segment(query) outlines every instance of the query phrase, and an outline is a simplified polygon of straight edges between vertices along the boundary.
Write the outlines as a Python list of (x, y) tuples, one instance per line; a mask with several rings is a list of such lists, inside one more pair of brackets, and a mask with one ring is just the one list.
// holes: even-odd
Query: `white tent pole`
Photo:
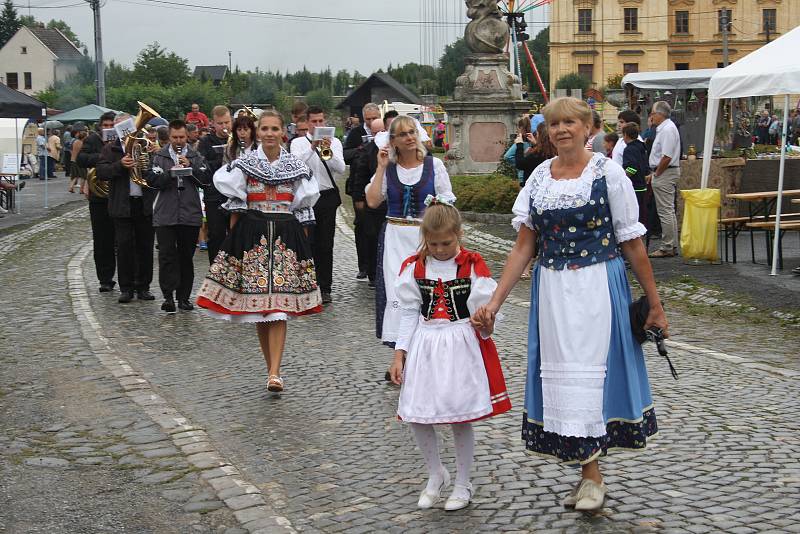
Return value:
[[(15, 117), (15, 141), (16, 149), (15, 147), (16, 159), (16, 171), (17, 175), (15, 178), (15, 184), (19, 187), (20, 180), (21, 180), (20, 176), (21, 158), (22, 155), (20, 151), (19, 137), (18, 124), (19, 119)], [(21, 200), (21, 196), (19, 193), (19, 189), (17, 189), (16, 200), (16, 213), (19, 214), (21, 213), (20, 206)]]
[(709, 98), (708, 102), (702, 163), (701, 189), (707, 188), (710, 171), (711, 161), (715, 136), (715, 132), (720, 99), (716, 98)]
[(49, 171), (48, 167), (49, 161), (49, 139), (47, 133), (47, 114), (46, 107), (43, 111), (44, 119), (44, 125), (45, 149), (46, 155), (44, 160), (45, 164), (44, 174), (45, 178), (44, 191), (44, 208), (49, 210), (48, 201), (48, 191)]
[(785, 161), (788, 141), (787, 134), (790, 102), (788, 93), (784, 97), (784, 108), (782, 132), (781, 155), (780, 162), (778, 183), (775, 226), (773, 238), (773, 251), (771, 273), (769, 273), (773, 276), (777, 275), (778, 254), (780, 238), (780, 226), (784, 180)]

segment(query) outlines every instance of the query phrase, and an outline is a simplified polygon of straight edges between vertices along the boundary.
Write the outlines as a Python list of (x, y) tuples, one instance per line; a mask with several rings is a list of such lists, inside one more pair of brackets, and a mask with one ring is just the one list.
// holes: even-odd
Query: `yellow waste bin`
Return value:
[(718, 261), (718, 242), (717, 237), (718, 215), (721, 202), (721, 193), (719, 189), (694, 189), (680, 191), (685, 203), (680, 242), (682, 256), (686, 259), (695, 259), (713, 261)]

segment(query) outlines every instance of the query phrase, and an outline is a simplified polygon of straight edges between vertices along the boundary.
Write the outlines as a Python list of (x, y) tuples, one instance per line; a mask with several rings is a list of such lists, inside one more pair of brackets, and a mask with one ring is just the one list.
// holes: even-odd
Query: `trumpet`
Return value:
[[(177, 184), (177, 190), (180, 191), (186, 190), (183, 182), (183, 178), (180, 174), (176, 176)], [(181, 157), (183, 151), (183, 147), (182, 146), (178, 146), (174, 148), (178, 159)]]
[(333, 152), (330, 146), (330, 142), (327, 138), (321, 141), (320, 150), (320, 158), (324, 161), (330, 160), (333, 156)]

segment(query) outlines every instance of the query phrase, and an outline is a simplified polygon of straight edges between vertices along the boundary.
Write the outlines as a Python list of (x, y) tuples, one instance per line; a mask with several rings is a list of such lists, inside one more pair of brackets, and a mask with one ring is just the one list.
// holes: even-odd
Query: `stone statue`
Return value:
[(508, 26), (503, 20), (496, 0), (466, 0), (467, 8), (467, 16), (472, 19), (465, 29), (465, 41), (469, 49), (474, 53), (482, 53), (499, 54), (504, 52), (508, 36)]

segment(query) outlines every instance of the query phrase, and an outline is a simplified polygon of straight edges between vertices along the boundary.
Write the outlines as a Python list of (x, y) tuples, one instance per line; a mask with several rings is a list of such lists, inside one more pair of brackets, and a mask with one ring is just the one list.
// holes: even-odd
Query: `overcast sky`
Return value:
[[(227, 64), (230, 49), (233, 63), (244, 70), (263, 69), (296, 71), (304, 66), (315, 71), (330, 67), (334, 72), (340, 69), (355, 70), (368, 74), (391, 63), (395, 65), (411, 62), (432, 62), (440, 56), (445, 46), (463, 34), (463, 23), (467, 22), (463, 0), (295, 0), (290, 2), (273, 0), (106, 0), (101, 12), (103, 35), (103, 51), (106, 62), (113, 59), (129, 66), (143, 47), (154, 41), (189, 60), (190, 69), (197, 65)], [(31, 5), (30, 13), (39, 20), (64, 19), (94, 55), (92, 13), (88, 4), (75, 6), (81, 0), (14, 0), (17, 7)], [(436, 27), (434, 36), (429, 25), (392, 23), (355, 23), (354, 19), (404, 21), (445, 20), (451, 25)], [(531, 36), (544, 28), (547, 15), (546, 8), (538, 8), (527, 16)], [(250, 14), (197, 9), (186, 5), (220, 7)], [(343, 22), (307, 20), (308, 16), (342, 18)], [(256, 14), (252, 12), (289, 14), (291, 19)], [(36, 6), (71, 6), (63, 8), (36, 9)], [(18, 13), (28, 15), (28, 7), (19, 7)]]

